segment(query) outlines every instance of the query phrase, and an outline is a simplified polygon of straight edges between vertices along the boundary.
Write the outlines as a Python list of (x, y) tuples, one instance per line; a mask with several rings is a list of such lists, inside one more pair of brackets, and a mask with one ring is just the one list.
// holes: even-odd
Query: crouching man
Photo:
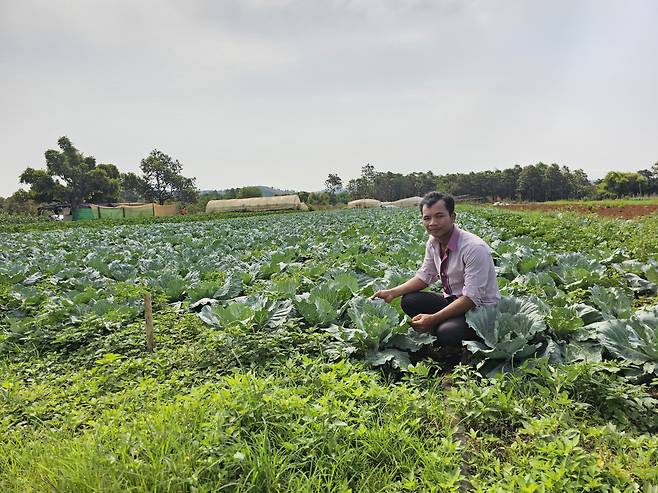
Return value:
[[(420, 205), (423, 224), (429, 235), (423, 264), (413, 278), (394, 288), (376, 292), (372, 298), (380, 298), (388, 303), (400, 295), (402, 310), (413, 319), (411, 323), (417, 332), (429, 332), (437, 337), (437, 346), (459, 349), (463, 340), (479, 339), (466, 322), (465, 313), (474, 307), (498, 303), (500, 297), (490, 247), (478, 236), (455, 226), (454, 198), (438, 192), (431, 192), (425, 195)], [(443, 295), (420, 291), (440, 279), (443, 287)]]

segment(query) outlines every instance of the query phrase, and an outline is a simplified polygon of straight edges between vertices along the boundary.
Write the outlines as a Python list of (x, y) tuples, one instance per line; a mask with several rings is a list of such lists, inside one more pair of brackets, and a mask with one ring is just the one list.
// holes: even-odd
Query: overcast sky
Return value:
[(44, 150), (56, 147), (59, 136), (67, 135), (81, 152), (125, 171), (137, 171), (140, 161), (155, 147), (181, 161), (185, 176), (195, 176), (201, 189), (254, 185), (311, 190), (321, 190), (328, 173), (338, 173), (345, 182), (359, 175), (361, 166), (370, 162), (380, 171), (445, 173), (500, 168), (543, 161), (583, 169), (593, 178), (614, 169), (632, 171), (650, 167), (658, 158), (658, 1), (398, 0), (138, 0), (0, 0), (0, 136), (2, 147), (0, 196), (8, 196), (18, 188), (18, 174), (28, 166), (44, 168)]

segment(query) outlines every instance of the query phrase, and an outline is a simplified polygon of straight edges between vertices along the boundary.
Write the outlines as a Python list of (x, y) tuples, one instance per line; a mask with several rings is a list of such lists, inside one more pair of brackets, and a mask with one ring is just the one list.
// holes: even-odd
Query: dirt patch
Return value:
[(525, 204), (511, 204), (501, 207), (506, 209), (526, 211), (546, 211), (553, 212), (562, 211), (579, 213), (584, 214), (594, 214), (603, 217), (626, 219), (630, 219), (647, 216), (653, 214), (658, 214), (658, 204), (650, 204), (646, 205), (638, 204), (634, 204), (614, 206), (603, 204), (594, 204), (590, 205), (580, 204), (556, 204), (529, 203)]

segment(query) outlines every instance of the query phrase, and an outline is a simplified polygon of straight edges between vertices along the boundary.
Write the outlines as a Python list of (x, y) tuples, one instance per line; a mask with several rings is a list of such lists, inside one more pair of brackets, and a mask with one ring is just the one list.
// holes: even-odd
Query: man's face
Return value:
[(448, 235), (452, 229), (455, 219), (455, 213), (450, 214), (446, 208), (443, 200), (440, 200), (428, 208), (428, 206), (423, 206), (422, 213), (422, 221), (424, 226), (429, 234), (438, 239), (442, 238)]

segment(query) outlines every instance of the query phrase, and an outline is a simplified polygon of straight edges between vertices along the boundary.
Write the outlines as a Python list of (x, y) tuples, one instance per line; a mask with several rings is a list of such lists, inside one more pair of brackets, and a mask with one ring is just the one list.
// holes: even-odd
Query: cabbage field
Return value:
[[(466, 342), (462, 363), (451, 371), (424, 355), (435, 338), (414, 333), (396, 301), (389, 305), (368, 299), (375, 291), (396, 285), (413, 275), (422, 260), (426, 238), (417, 210), (351, 210), (252, 216), (78, 225), (0, 223), (0, 492), (239, 492), (563, 491), (658, 491), (658, 217), (630, 221), (606, 220), (572, 214), (537, 214), (458, 207), (458, 225), (483, 237), (492, 247), (503, 300), (496, 308), (476, 309), (466, 317), (482, 340)], [(155, 349), (145, 349), (144, 294), (152, 294)]]

